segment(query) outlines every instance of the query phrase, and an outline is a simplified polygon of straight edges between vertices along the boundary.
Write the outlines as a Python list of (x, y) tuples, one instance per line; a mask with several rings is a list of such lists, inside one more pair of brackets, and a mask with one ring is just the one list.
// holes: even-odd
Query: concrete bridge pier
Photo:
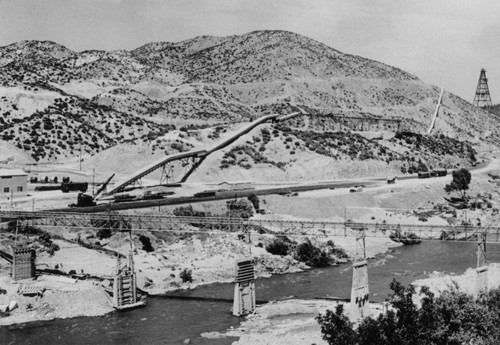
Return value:
[(253, 257), (247, 257), (236, 261), (236, 275), (234, 292), (233, 311), (233, 315), (238, 316), (242, 316), (250, 314), (254, 312), (256, 307), (255, 290), (255, 276), (253, 262)]
[(366, 239), (365, 229), (361, 229), (356, 238), (356, 256), (355, 261), (353, 264), (353, 274), (350, 304), (350, 322), (357, 323), (369, 315), (369, 292), (368, 273), (366, 256), (365, 237)]
[(477, 260), (476, 277), (475, 296), (476, 298), (482, 293), (488, 292), (488, 269), (486, 255), (486, 239), (487, 235), (486, 233), (482, 233), (478, 242), (477, 253)]
[(12, 277), (14, 281), (25, 279), (30, 279), (35, 277), (36, 263), (36, 253), (34, 249), (20, 246), (13, 249), (13, 253), (12, 272)]

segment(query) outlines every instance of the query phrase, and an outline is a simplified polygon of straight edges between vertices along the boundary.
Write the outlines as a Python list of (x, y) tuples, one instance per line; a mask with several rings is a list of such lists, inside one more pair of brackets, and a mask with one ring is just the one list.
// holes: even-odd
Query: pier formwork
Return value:
[(129, 255), (129, 260), (128, 265), (121, 266), (121, 261), (119, 257), (117, 259), (117, 265), (116, 272), (114, 277), (113, 292), (113, 307), (120, 309), (128, 307), (126, 306), (131, 306), (137, 303), (137, 291), (136, 284), (137, 286), (136, 274), (134, 269), (133, 254), (132, 250)]
[(353, 263), (353, 275), (351, 292), (350, 311), (350, 321), (356, 323), (360, 321), (365, 317), (369, 316), (369, 295), (368, 272), (368, 262), (365, 260), (357, 262)]
[(18, 280), (34, 278), (35, 277), (36, 263), (36, 253), (34, 249), (22, 247), (13, 249), (12, 275), (13, 280), (17, 281)]
[(233, 315), (238, 316), (242, 316), (250, 314), (254, 312), (256, 307), (255, 290), (255, 276), (253, 262), (253, 258), (245, 258), (237, 261), (236, 264), (236, 276), (234, 292), (233, 311)]

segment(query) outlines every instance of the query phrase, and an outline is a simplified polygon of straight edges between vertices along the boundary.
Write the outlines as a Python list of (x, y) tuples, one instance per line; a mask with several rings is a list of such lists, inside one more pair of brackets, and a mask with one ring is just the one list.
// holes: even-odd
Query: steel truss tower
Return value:
[(474, 99), (473, 104), (474, 106), (482, 108), (490, 106), (492, 106), (492, 103), (488, 86), (487, 82), (486, 73), (485, 69), (481, 69), (478, 84), (476, 90)]

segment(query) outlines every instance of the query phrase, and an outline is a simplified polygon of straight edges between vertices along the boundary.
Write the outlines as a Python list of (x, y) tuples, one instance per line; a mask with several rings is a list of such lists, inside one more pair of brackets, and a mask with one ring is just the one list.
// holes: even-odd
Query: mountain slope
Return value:
[[(389, 65), (341, 52), (304, 36), (284, 31), (255, 31), (243, 35), (223, 37), (202, 36), (176, 43), (166, 42), (149, 43), (131, 51), (91, 51), (75, 52), (51, 41), (23, 41), (0, 48), (0, 133), (4, 139), (22, 148), (27, 139), (20, 134), (35, 124), (32, 116), (65, 122), (77, 128), (81, 125), (88, 129), (90, 134), (81, 138), (83, 146), (90, 149), (89, 154), (94, 154), (112, 145), (146, 137), (153, 139), (173, 129), (172, 124), (210, 124), (245, 121), (269, 113), (288, 113), (300, 106), (313, 116), (294, 121), (293, 127), (322, 132), (335, 130), (335, 122), (324, 115), (349, 117), (401, 119), (401, 128), (423, 133), (428, 128), (439, 94), (439, 88), (421, 83), (417, 77)], [(449, 134), (461, 140), (481, 140), (499, 144), (498, 116), (477, 108), (445, 91), (442, 107), (436, 123), (435, 134)], [(75, 151), (65, 150), (56, 144), (60, 153), (54, 149), (44, 156), (31, 153), (34, 159), (55, 160), (76, 155)], [(42, 134), (47, 142), (62, 140), (50, 131)]]

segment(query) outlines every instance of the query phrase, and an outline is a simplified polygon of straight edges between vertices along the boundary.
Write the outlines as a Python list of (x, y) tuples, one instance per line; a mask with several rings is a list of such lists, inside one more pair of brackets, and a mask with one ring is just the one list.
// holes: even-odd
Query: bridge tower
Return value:
[(238, 316), (242, 316), (254, 313), (256, 304), (255, 295), (255, 276), (253, 262), (253, 257), (247, 257), (236, 261), (236, 273), (233, 308), (233, 315)]
[(366, 229), (360, 229), (356, 237), (356, 251), (355, 260), (353, 264), (353, 274), (350, 304), (350, 320), (354, 323), (360, 322), (363, 318), (369, 316), (369, 295), (368, 272), (367, 266), (365, 241), (366, 237)]
[(488, 86), (487, 82), (486, 73), (485, 69), (481, 69), (478, 84), (477, 86), (473, 103), (474, 106), (481, 108), (492, 106), (492, 103)]
[(486, 241), (487, 235), (484, 231), (480, 236), (478, 241), (477, 254), (477, 258), (476, 279), (475, 294), (476, 298), (482, 293), (488, 291), (488, 269), (486, 257)]

